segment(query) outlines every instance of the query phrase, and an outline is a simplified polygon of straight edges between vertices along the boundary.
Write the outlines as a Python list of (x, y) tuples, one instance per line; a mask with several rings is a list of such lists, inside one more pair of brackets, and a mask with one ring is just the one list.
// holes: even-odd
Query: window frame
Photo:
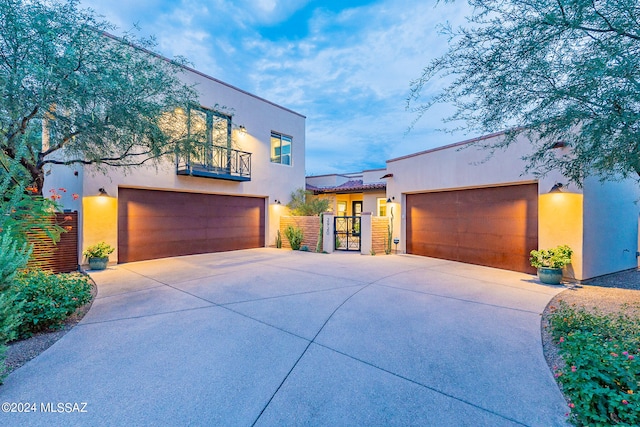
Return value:
[[(275, 131), (271, 131), (270, 136), (270, 162), (274, 164), (278, 164), (288, 166), (293, 166), (293, 137), (289, 135), (279, 132)], [(282, 142), (285, 137), (288, 141), (289, 152), (283, 156), (282, 151), (283, 146)], [(276, 156), (272, 153), (275, 151), (273, 145), (274, 139), (279, 140), (280, 144), (278, 148), (279, 150), (279, 155)], [(285, 157), (288, 156), (289, 162), (287, 163), (282, 162), (283, 157)], [(275, 160), (278, 159), (278, 161)]]

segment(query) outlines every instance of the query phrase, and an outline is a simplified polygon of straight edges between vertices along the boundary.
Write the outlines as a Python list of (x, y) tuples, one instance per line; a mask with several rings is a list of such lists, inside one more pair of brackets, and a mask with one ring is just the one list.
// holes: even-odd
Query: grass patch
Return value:
[(549, 318), (550, 332), (566, 365), (563, 369), (556, 369), (555, 375), (561, 386), (571, 408), (570, 419), (575, 425), (640, 425), (640, 318), (634, 314), (605, 314), (597, 310), (591, 311), (573, 306), (561, 301), (557, 307), (552, 308)]

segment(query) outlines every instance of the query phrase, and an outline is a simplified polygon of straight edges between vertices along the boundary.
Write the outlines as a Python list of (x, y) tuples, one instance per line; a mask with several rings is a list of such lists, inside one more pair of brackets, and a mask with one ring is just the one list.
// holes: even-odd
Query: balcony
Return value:
[(220, 146), (212, 146), (201, 150), (201, 152), (190, 156), (178, 157), (176, 164), (176, 174), (181, 175), (218, 179), (241, 182), (251, 181), (251, 153)]

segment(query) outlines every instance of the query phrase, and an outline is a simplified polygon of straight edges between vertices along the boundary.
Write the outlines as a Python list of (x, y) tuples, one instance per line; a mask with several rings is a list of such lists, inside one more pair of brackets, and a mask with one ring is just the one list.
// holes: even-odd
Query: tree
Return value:
[(180, 59), (170, 61), (150, 52), (155, 45), (152, 39), (140, 39), (129, 33), (119, 39), (107, 34), (115, 28), (90, 10), (78, 8), (78, 0), (0, 0), (0, 84), (3, 90), (0, 105), (0, 170), (12, 176), (14, 184), (26, 179), (35, 189), (36, 194), (42, 194), (45, 167), (51, 164), (135, 167), (173, 154), (193, 151), (195, 143), (186, 136), (186, 126), (175, 125), (175, 119), (183, 118), (187, 106), (196, 101), (195, 90), (178, 79), (184, 62)]
[[(509, 128), (503, 141), (484, 146), (493, 150), (506, 147), (519, 135), (526, 135), (532, 144), (532, 154), (526, 157), (528, 170), (542, 175), (551, 170), (559, 170), (579, 186), (590, 175), (617, 179), (640, 175), (640, 3), (636, 0), (467, 0), (473, 10), (466, 27), (454, 29), (449, 26), (444, 29), (450, 38), (448, 51), (442, 56), (431, 61), (418, 80), (412, 81), (408, 107), (416, 112), (418, 119), (437, 104), (446, 103), (455, 106), (455, 112), (446, 120), (450, 122), (461, 121), (470, 129), (487, 133)], [(445, 79), (445, 87), (431, 95), (429, 86), (437, 79)], [(550, 150), (553, 145), (565, 145), (568, 150)]]
[(324, 198), (313, 197), (313, 193), (302, 188), (300, 188), (291, 193), (291, 201), (286, 205), (290, 210), (292, 215), (297, 216), (317, 216), (328, 210), (330, 201), (328, 199)]

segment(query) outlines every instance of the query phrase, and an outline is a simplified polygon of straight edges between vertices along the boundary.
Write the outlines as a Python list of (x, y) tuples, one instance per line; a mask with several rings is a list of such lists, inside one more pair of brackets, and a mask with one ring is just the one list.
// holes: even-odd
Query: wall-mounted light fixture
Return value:
[(388, 203), (392, 203), (395, 199), (395, 197), (390, 197), (392, 198), (388, 198), (386, 202)]
[(561, 183), (555, 183), (549, 192), (550, 193), (559, 193), (563, 192), (563, 187), (565, 186)]
[(109, 195), (105, 189), (103, 188), (99, 188), (99, 196), (109, 196)]
[(240, 125), (239, 128), (239, 132), (242, 134), (246, 134), (247, 132), (247, 130), (245, 126), (244, 125)]
[(274, 201), (275, 204), (280, 205), (281, 203), (281, 201), (276, 199)]

